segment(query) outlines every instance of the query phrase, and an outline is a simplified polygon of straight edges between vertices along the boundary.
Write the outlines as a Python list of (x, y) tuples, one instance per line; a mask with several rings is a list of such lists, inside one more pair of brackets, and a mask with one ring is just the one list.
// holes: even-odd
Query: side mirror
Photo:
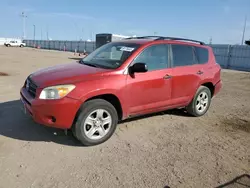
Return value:
[(145, 63), (136, 63), (129, 68), (130, 69), (130, 73), (132, 73), (132, 74), (137, 72), (138, 73), (142, 72), (140, 73), (147, 72), (148, 71), (147, 66)]

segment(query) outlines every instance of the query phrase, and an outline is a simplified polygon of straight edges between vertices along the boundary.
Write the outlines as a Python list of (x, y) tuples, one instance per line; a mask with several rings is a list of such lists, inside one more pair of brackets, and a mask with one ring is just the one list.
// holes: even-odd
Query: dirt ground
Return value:
[[(222, 74), (223, 86), (221, 93), (213, 99), (210, 110), (205, 116), (198, 118), (190, 117), (180, 110), (173, 110), (143, 117), (120, 123), (114, 135), (106, 142), (100, 145), (92, 147), (82, 147), (71, 135), (66, 136), (63, 131), (45, 127), (36, 124), (20, 110), (19, 95), (19, 90), (27, 76), (32, 72), (41, 68), (63, 63), (73, 62), (74, 53), (41, 50), (24, 48), (8, 48), (0, 47), (0, 72), (7, 72), (10, 76), (0, 76), (0, 188), (49, 188), (54, 187), (58, 188), (125, 187), (160, 187), (214, 187), (225, 184), (225, 187), (241, 187), (250, 186), (250, 177), (246, 175), (250, 173), (250, 73), (224, 70)], [(238, 181), (233, 179), (238, 177)]]

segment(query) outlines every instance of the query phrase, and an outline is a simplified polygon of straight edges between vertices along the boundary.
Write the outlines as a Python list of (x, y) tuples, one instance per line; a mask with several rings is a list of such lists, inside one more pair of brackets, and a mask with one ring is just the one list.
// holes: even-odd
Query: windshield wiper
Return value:
[(86, 65), (94, 67), (100, 67), (98, 65), (90, 63), (84, 62), (86, 61), (81, 60), (80, 63)]
[(79, 63), (82, 64), (89, 66), (96, 67), (97, 68), (108, 69), (112, 69), (114, 68), (102, 65), (91, 63), (81, 60)]
[(96, 64), (86, 63), (85, 62), (82, 64), (94, 67), (98, 67)]

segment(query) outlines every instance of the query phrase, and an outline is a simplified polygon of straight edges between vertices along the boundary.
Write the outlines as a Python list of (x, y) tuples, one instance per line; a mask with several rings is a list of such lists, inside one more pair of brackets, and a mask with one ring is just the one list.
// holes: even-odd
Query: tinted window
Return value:
[(138, 62), (142, 63), (146, 63), (148, 68), (148, 71), (164, 69), (168, 67), (168, 45), (160, 44), (162, 45), (157, 45), (151, 46), (145, 49), (144, 49), (142, 53), (136, 57), (133, 63), (138, 63)]
[(184, 45), (172, 45), (173, 59), (173, 66), (176, 67), (181, 66), (185, 66), (194, 64), (195, 60), (195, 56), (194, 55), (192, 46)]
[(206, 48), (196, 47), (195, 46), (196, 56), (197, 54), (197, 59), (199, 63), (200, 64), (204, 64), (208, 62), (208, 50)]

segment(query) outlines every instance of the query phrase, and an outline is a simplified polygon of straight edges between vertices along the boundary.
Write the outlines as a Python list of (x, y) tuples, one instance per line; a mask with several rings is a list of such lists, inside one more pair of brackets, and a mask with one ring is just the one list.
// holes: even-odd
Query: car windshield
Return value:
[(83, 64), (89, 65), (90, 66), (103, 68), (110, 69), (115, 69), (121, 66), (134, 51), (139, 48), (139, 44), (120, 42), (113, 42), (104, 45), (97, 49), (93, 52), (84, 58), (80, 61)]

